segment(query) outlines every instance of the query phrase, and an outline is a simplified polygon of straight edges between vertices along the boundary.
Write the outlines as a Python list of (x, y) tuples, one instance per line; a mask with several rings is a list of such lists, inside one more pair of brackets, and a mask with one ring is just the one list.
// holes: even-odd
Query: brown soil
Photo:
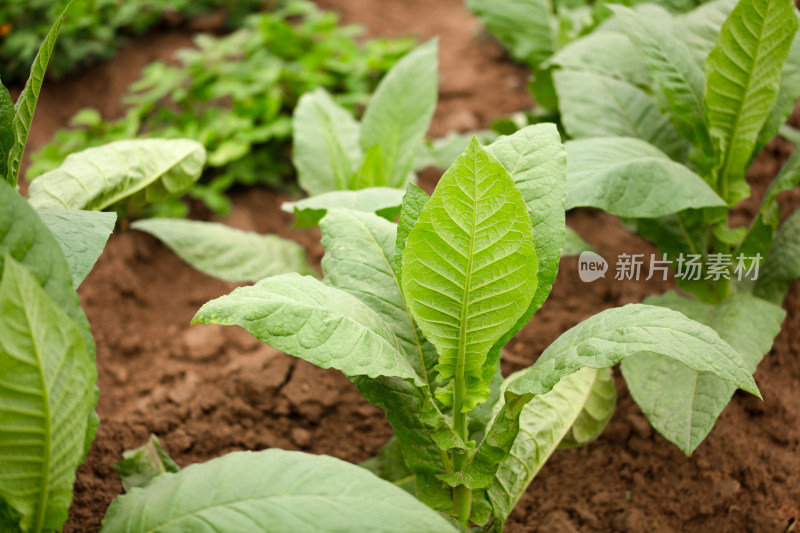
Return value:
[[(333, 455), (353, 462), (373, 455), (392, 433), (379, 410), (365, 402), (343, 376), (288, 357), (258, 342), (237, 328), (187, 325), (202, 303), (232, 290), (236, 285), (213, 280), (188, 266), (152, 238), (140, 233), (118, 231), (79, 292), (97, 338), (101, 425), (88, 459), (78, 472), (74, 503), (65, 532), (97, 532), (107, 505), (123, 489), (112, 468), (124, 449), (140, 445), (152, 431), (181, 466), (213, 458), (233, 450), (278, 447)], [(623, 531), (632, 533), (657, 531), (784, 532), (800, 515), (800, 403), (796, 392), (800, 377), (800, 342), (792, 332), (800, 326), (800, 286), (796, 285), (786, 301), (788, 316), (772, 351), (765, 358), (756, 374), (765, 402), (737, 393), (707, 439), (689, 459), (652, 430), (618, 378), (619, 406), (606, 432), (595, 442), (581, 449), (557, 452), (535, 480), (509, 521), (507, 532)], [(529, 106), (525, 69), (510, 65), (497, 45), (479, 37), (479, 26), (457, 0), (389, 2), (377, 0), (320, 0), (321, 5), (341, 9), (345, 21), (365, 23), (374, 35), (418, 34), (422, 38), (441, 36), (442, 94), (432, 133), (485, 127), (492, 118)], [(588, 285), (579, 281), (575, 258), (565, 258), (551, 297), (535, 318), (507, 347), (502, 370), (507, 373), (531, 364), (542, 350), (568, 328), (605, 308), (642, 300), (671, 286), (670, 282), (619, 282), (609, 277)], [(152, 57), (187, 41), (185, 36), (133, 46), (110, 64), (92, 70), (80, 79), (49, 85), (37, 115), (33, 140), (42, 143), (75, 109), (91, 103), (114, 115), (116, 99), (137, 68)], [(317, 233), (289, 230), (291, 219), (278, 210), (282, 195), (256, 189), (237, 192), (234, 213), (226, 222), (241, 228), (296, 238), (308, 248), (310, 259), (317, 265), (322, 253)], [(569, 223), (607, 258), (622, 252), (653, 253), (653, 246), (626, 232), (612, 216), (582, 210), (569, 216)], [(787, 146), (774, 142), (758, 161), (750, 177), (760, 191), (786, 155)], [(439, 175), (425, 172), (421, 184), (430, 191)], [(796, 191), (785, 200), (795, 206), (799, 203)], [(752, 211), (754, 203), (741, 209), (741, 217)]]

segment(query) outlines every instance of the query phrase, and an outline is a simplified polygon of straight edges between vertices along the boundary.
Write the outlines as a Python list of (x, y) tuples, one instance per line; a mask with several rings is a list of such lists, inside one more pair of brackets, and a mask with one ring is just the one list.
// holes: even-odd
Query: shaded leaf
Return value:
[(775, 235), (772, 246), (761, 267), (761, 271), (754, 289), (754, 294), (780, 306), (790, 287), (800, 275), (800, 211), (795, 211), (780, 227)]
[[(698, 372), (662, 355), (647, 354), (625, 359), (622, 363), (622, 371), (632, 396), (656, 429), (688, 455), (703, 441), (735, 392), (736, 386), (707, 372)], [(748, 371), (753, 373), (761, 360), (771, 347), (785, 314), (779, 307), (746, 294), (734, 294), (718, 305), (686, 300), (672, 291), (662, 296), (650, 297), (644, 301), (650, 305), (660, 305), (679, 312), (712, 328), (741, 355)]]
[(566, 209), (584, 206), (600, 208), (616, 216), (653, 218), (681, 211), (685, 209), (725, 205), (723, 200), (696, 174), (683, 165), (670, 160), (665, 154), (653, 146), (638, 139), (619, 137), (584, 139), (567, 142), (568, 162)]
[(314, 196), (294, 202), (284, 202), (281, 207), (284, 212), (294, 213), (297, 217), (294, 227), (303, 228), (316, 227), (329, 208), (343, 208), (358, 211), (374, 213), (389, 220), (393, 220), (398, 216), (404, 193), (403, 189), (383, 187), (374, 187), (353, 191), (336, 191)]
[(188, 263), (199, 270), (211, 276), (228, 281), (240, 282), (257, 281), (270, 276), (292, 272), (314, 275), (315, 271), (308, 264), (305, 249), (295, 241), (272, 235), (263, 235), (253, 232), (244, 231), (217, 223), (170, 219), (152, 218), (137, 221), (131, 224), (131, 228), (151, 234), (160, 240)]
[(38, 215), (53, 235), (61, 248), (72, 275), (73, 284), (76, 290), (89, 273), (100, 256), (110, 235), (113, 231), (116, 220), (116, 214), (66, 209), (44, 209), (38, 211)]
[(147, 489), (133, 488), (129, 494), (118, 497), (112, 504), (103, 522), (103, 532), (173, 530), (190, 530), (197, 533), (228, 531), (269, 531), (277, 533), (305, 532), (314, 533), (349, 531), (365, 531), (443, 533), (455, 531), (442, 516), (430, 509), (403, 490), (359, 467), (331, 457), (272, 449), (259, 452), (234, 452), (202, 464), (192, 465), (178, 473), (159, 476)]
[(578, 255), (585, 251), (597, 252), (594, 248), (583, 240), (573, 229), (567, 226), (566, 229), (564, 246), (562, 254), (563, 256)]
[(155, 435), (151, 434), (146, 443), (137, 448), (123, 451), (123, 459), (112, 466), (114, 470), (120, 477), (125, 491), (129, 492), (133, 487), (146, 487), (161, 474), (168, 472), (176, 474), (180, 469), (173, 459), (168, 455)]
[(351, 180), (362, 159), (362, 153), (359, 144), (359, 125), (347, 110), (338, 105), (324, 89), (319, 88), (314, 91), (306, 93), (300, 99), (292, 117), (293, 133), (293, 145), (292, 160), (298, 174), (298, 184), (311, 196), (331, 191), (348, 189)]

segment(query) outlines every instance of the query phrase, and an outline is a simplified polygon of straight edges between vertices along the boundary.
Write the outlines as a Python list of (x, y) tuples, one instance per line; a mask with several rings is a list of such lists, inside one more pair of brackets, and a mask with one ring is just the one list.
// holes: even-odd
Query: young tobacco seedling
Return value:
[[(370, 213), (332, 207), (321, 221), (324, 280), (291, 273), (268, 278), (203, 305), (193, 322), (239, 325), (264, 342), (321, 367), (338, 369), (350, 378), (365, 398), (385, 411), (396, 438), (380, 459), (382, 473), (412, 490), (418, 501), (401, 498), (402, 490), (360, 469), (328, 459), (272, 450), (253, 454), (234, 454), (154, 479), (146, 489), (134, 489), (114, 502), (104, 522), (104, 532), (153, 530), (168, 522), (174, 528), (193, 526), (207, 532), (224, 523), (229, 528), (250, 528), (289, 531), (302, 520), (304, 531), (363, 530), (378, 517), (377, 531), (462, 531), (472, 525), (498, 532), (532, 478), (558, 445), (582, 445), (597, 436), (611, 416), (616, 398), (609, 368), (623, 359), (662, 355), (704, 375), (710, 374), (758, 395), (756, 387), (740, 356), (710, 328), (663, 307), (635, 305), (604, 311), (561, 335), (531, 367), (503, 380), (498, 366), (502, 348), (544, 302), (554, 280), (564, 239), (565, 153), (554, 125), (530, 126), (485, 148), (474, 139), (441, 179), (432, 197), (409, 184), (398, 225)], [(372, 490), (410, 511), (400, 518), (393, 506), (371, 507), (361, 496)], [(450, 518), (449, 524), (425, 508), (422, 503)], [(314, 462), (325, 465), (318, 473), (310, 471)], [(330, 476), (336, 463), (339, 477)]]
[[(795, 151), (765, 193), (750, 226), (730, 226), (729, 211), (751, 193), (745, 179), (749, 165), (787, 119), (800, 95), (800, 39), (797, 10), (791, 0), (716, 0), (676, 18), (657, 6), (610, 6), (615, 15), (605, 27), (580, 40), (562, 51), (566, 57), (582, 57), (584, 64), (562, 60), (554, 75), (565, 130), (575, 139), (566, 143), (569, 161), (566, 208), (591, 206), (628, 219), (642, 236), (654, 242), (675, 269), (677, 284), (691, 300), (673, 293), (647, 299), (646, 303), (670, 307), (709, 325), (742, 354), (752, 373), (770, 348), (785, 315), (779, 307), (792, 283), (800, 274), (798, 212), (791, 214), (782, 226), (777, 194), (796, 187), (800, 176), (800, 153)], [(695, 421), (682, 435), (668, 437), (688, 454), (704, 439), (735, 390), (711, 376), (702, 378), (659, 357), (622, 364), (633, 397), (663, 434), (679, 417)], [(616, 58), (635, 57), (637, 62), (616, 62), (617, 67), (601, 73), (589, 67), (599, 48), (588, 41), (616, 41)], [(671, 390), (679, 391), (669, 401), (656, 383), (669, 374)], [(701, 269), (695, 270), (686, 262), (694, 256)]]

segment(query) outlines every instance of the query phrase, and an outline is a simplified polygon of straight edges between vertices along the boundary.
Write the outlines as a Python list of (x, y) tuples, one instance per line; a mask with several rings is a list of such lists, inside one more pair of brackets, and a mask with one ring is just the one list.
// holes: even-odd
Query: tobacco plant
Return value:
[(116, 214), (81, 210), (105, 207), (107, 202), (135, 194), (150, 199), (168, 190), (185, 189), (198, 178), (205, 156), (202, 146), (192, 141), (129, 141), (98, 148), (68, 158), (63, 167), (31, 186), (27, 201), (16, 190), (21, 162), (44, 74), (66, 11), (57, 20), (45, 38), (31, 68), (30, 77), (16, 103), (12, 103), (8, 90), (0, 83), (0, 279), (0, 530), (4, 532), (35, 532), (59, 530), (67, 518), (76, 470), (85, 458), (100, 420), (94, 410), (97, 401), (95, 347), (89, 324), (75, 292), (98, 259), (114, 226)]
[[(674, 270), (682, 296), (673, 291), (645, 302), (670, 307), (715, 328), (743, 356), (752, 373), (770, 348), (785, 315), (780, 306), (792, 282), (800, 275), (798, 212), (791, 214), (782, 226), (778, 193), (794, 188), (800, 179), (800, 154), (796, 150), (766, 191), (749, 226), (731, 225), (730, 210), (751, 194), (745, 176), (754, 159), (785, 122), (800, 95), (800, 41), (797, 12), (792, 0), (716, 0), (678, 18), (655, 6), (610, 6), (616, 16), (589, 38), (592, 43), (613, 38), (619, 57), (636, 57), (622, 70), (600, 73), (564, 65), (554, 73), (564, 127), (573, 140), (566, 143), (569, 162), (566, 207), (592, 206), (627, 219), (641, 235), (655, 243)], [(735, 390), (712, 376), (702, 377), (659, 356), (647, 360), (627, 361), (621, 365), (632, 395), (662, 433), (682, 417), (695, 421), (682, 435), (670, 437), (687, 454), (702, 441)], [(669, 376), (672, 404), (668, 410), (654, 405), (664, 397), (663, 376)], [(598, 47), (578, 41), (572, 44), (585, 51)]]
[[(283, 209), (296, 214), (296, 227), (315, 227), (329, 207), (342, 207), (375, 213), (390, 220), (397, 218), (403, 196), (403, 185), (416, 179), (413, 166), (429, 126), (437, 100), (437, 41), (430, 41), (406, 54), (383, 78), (366, 108), (362, 122), (357, 122), (349, 111), (335, 102), (328, 92), (321, 88), (301, 96), (293, 117), (293, 160), (298, 176), (298, 183), (310, 196), (303, 200), (283, 204)], [(295, 242), (275, 236), (242, 231), (217, 223), (162, 219), (147, 219), (133, 223), (132, 228), (155, 235), (186, 261), (207, 274), (231, 281), (257, 281), (269, 275), (289, 272), (314, 273), (306, 261), (304, 249)], [(429, 158), (432, 151), (423, 151), (422, 155)]]
[[(605, 311), (569, 330), (547, 348), (534, 365), (504, 379), (499, 371), (500, 350), (530, 319), (548, 295), (556, 273), (564, 238), (565, 153), (554, 125), (530, 126), (485, 148), (475, 138), (442, 177), (431, 197), (409, 184), (397, 224), (368, 212), (331, 207), (321, 220), (324, 280), (294, 273), (270, 277), (203, 305), (193, 322), (241, 326), (263, 342), (323, 368), (335, 368), (349, 377), (365, 398), (384, 410), (396, 436), (372, 468), (394, 481), (394, 486), (359, 468), (333, 459), (275, 450), (233, 454), (171, 474), (160, 474), (144, 489), (135, 488), (112, 503), (104, 522), (103, 531), (183, 530), (362, 531), (461, 531), (472, 526), (498, 532), (528, 485), (556, 447), (581, 445), (598, 436), (612, 414), (616, 399), (610, 367), (622, 360), (663, 356), (704, 376), (712, 375), (758, 395), (756, 387), (740, 355), (708, 327), (664, 307), (637, 304)], [(403, 493), (399, 485), (414, 493), (416, 500)]]

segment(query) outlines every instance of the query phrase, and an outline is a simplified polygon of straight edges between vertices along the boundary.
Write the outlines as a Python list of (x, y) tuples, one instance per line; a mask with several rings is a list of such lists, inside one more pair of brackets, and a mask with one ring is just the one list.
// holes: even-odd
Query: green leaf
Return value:
[(521, 373), (509, 385), (507, 391), (520, 396), (545, 394), (564, 376), (571, 374), (584, 366), (595, 368), (610, 367), (628, 357), (653, 353), (669, 357), (697, 371), (711, 373), (760, 398), (760, 394), (742, 357), (713, 330), (674, 311), (661, 307), (639, 304), (629, 304), (622, 307), (605, 310), (582, 322), (562, 335), (545, 350), (534, 365)]
[(155, 435), (151, 434), (146, 443), (137, 448), (123, 451), (123, 460), (114, 464), (113, 469), (120, 477), (125, 491), (130, 492), (133, 487), (146, 487), (161, 474), (168, 472), (177, 473), (180, 469), (173, 459), (168, 455)]
[(408, 236), (416, 223), (425, 205), (429, 199), (428, 194), (413, 184), (408, 184), (406, 188), (406, 192), (403, 198), (400, 215), (397, 224), (397, 234), (396, 247), (394, 255), (394, 266), (398, 280), (401, 279), (402, 270), (401, 266), (403, 254)]
[(6, 179), (8, 175), (8, 159), (9, 153), (15, 143), (15, 138), (12, 125), (15, 114), (14, 104), (7, 88), (0, 82), (0, 179)]
[(760, 132), (775, 102), (778, 93), (782, 66), (789, 52), (792, 40), (798, 26), (794, 3), (790, 0), (741, 0), (723, 25), (714, 48), (709, 55), (706, 64), (706, 90), (705, 99), (711, 135), (717, 145), (721, 156), (718, 171), (718, 189), (724, 199), (732, 205), (749, 194), (745, 173)]
[(331, 209), (321, 222), (322, 244), (326, 252), (322, 260), (322, 267), (325, 283), (349, 293), (372, 309), (393, 332), (409, 362), (429, 387), (432, 383), (433, 369), (437, 359), (436, 350), (422, 335), (405, 303), (393, 266), (397, 234), (397, 225), (371, 214), (341, 209)]
[(253, 232), (244, 231), (217, 223), (155, 218), (136, 221), (130, 227), (151, 234), (160, 240), (189, 264), (208, 275), (228, 281), (241, 282), (257, 281), (269, 276), (293, 272), (314, 275), (315, 271), (309, 266), (304, 248), (294, 241), (273, 235), (263, 235)]
[(74, 289), (72, 274), (59, 244), (33, 208), (10, 186), (0, 180), (0, 260), (0, 270), (7, 254), (26, 268), (57, 306), (65, 312), (78, 325), (87, 348), (94, 359), (95, 347), (88, 322)]
[(70, 155), (60, 167), (39, 176), (31, 183), (28, 195), (30, 204), (37, 209), (72, 209), (103, 210), (128, 197), (139, 203), (156, 203), (170, 196), (183, 193), (200, 177), (205, 161), (205, 149), (201, 143), (185, 139), (139, 139), (118, 141)]
[(292, 160), (297, 171), (299, 185), (311, 196), (331, 191), (348, 189), (351, 180), (362, 159), (362, 153), (359, 143), (359, 125), (348, 111), (337, 104), (325, 89), (319, 88), (314, 91), (304, 94), (299, 100), (292, 119), (293, 131), (293, 149)]
[(681, 211), (685, 209), (725, 205), (724, 201), (696, 174), (683, 165), (670, 160), (665, 154), (650, 144), (634, 138), (619, 137), (584, 139), (567, 142), (568, 164), (566, 209), (584, 206), (599, 208), (617, 216), (653, 218)]
[(381, 146), (383, 172), (388, 176), (387, 186), (402, 187), (407, 181), (417, 149), (429, 127), (437, 101), (438, 70), (438, 41), (434, 39), (418, 47), (400, 60), (383, 79), (372, 97), (363, 117), (360, 138), (361, 147), (365, 153), (376, 144)]
[(594, 248), (583, 240), (577, 232), (571, 228), (567, 226), (566, 229), (564, 247), (562, 253), (563, 256), (576, 256), (580, 254), (585, 251), (597, 252)]
[[(760, 132), (751, 158), (755, 158), (786, 122), (795, 106), (800, 90), (800, 33), (795, 33), (789, 53), (782, 69), (778, 93), (775, 104), (771, 108), (769, 115)], [(799, 18), (800, 14), (796, 13)]]
[[(652, 354), (625, 359), (622, 363), (622, 371), (632, 396), (656, 429), (688, 455), (699, 445), (711, 430), (717, 418), (728, 403), (736, 389), (734, 385), (706, 372), (698, 372), (664, 356)], [(664, 306), (712, 328), (741, 355), (748, 371), (752, 373), (771, 347), (785, 314), (780, 307), (746, 294), (734, 294), (718, 305), (686, 300), (672, 291), (662, 296), (652, 297), (645, 300), (647, 304)]]
[(652, 83), (652, 79), (639, 53), (627, 35), (619, 31), (601, 31), (597, 30), (570, 43), (550, 58), (544, 65), (557, 65), (568, 71), (585, 71), (622, 80), (637, 86), (648, 86)]
[[(496, 524), (501, 527), (531, 482), (580, 417), (591, 397), (591, 393), (601, 371), (589, 368), (584, 368), (559, 380), (550, 392), (535, 397), (523, 407), (519, 419), (519, 431), (514, 439), (507, 458), (501, 463), (487, 490), (488, 496), (492, 504)], [(516, 376), (512, 375), (506, 380), (506, 384), (512, 381)]]
[(525, 127), (512, 135), (501, 137), (487, 148), (510, 174), (527, 207), (534, 233), (534, 242), (538, 266), (538, 285), (534, 296), (527, 311), (512, 330), (501, 338), (494, 348), (498, 350), (529, 321), (532, 316), (543, 304), (549, 294), (556, 277), (564, 241), (565, 224), (564, 205), (566, 190), (566, 151), (555, 124), (540, 124)]
[(754, 289), (754, 294), (778, 305), (782, 303), (790, 287), (800, 275), (800, 211), (795, 211), (780, 227), (775, 235), (773, 244), (761, 267), (761, 272)]
[(373, 213), (392, 221), (398, 216), (404, 193), (403, 189), (383, 187), (373, 187), (354, 191), (336, 191), (314, 196), (294, 202), (284, 202), (281, 207), (283, 211), (296, 214), (297, 219), (294, 227), (303, 228), (316, 227), (324, 216), (328, 209), (340, 208)]
[[(612, 372), (610, 368), (596, 370), (591, 386), (587, 393), (581, 410), (570, 429), (559, 444), (559, 448), (565, 449), (583, 446), (597, 439), (606, 427), (616, 409), (617, 394)], [(572, 376), (587, 370), (591, 373), (592, 369), (583, 369)]]
[[(26, 145), (37, 102), (49, 61), (65, 16), (69, 7), (68, 3), (46, 35), (32, 64), (29, 77), (15, 104), (15, 112), (12, 123), (14, 142), (8, 154), (6, 179), (11, 186), (16, 186), (22, 158)], [(0, 154), (4, 158), (6, 153)]]
[(74, 287), (77, 289), (88, 274), (100, 256), (110, 235), (114, 228), (116, 220), (116, 214), (87, 211), (60, 209), (44, 209), (38, 211), (38, 215), (53, 235), (61, 248), (70, 270)]
[[(440, 360), (436, 368), (443, 380), (452, 379), (463, 386), (463, 412), (468, 411), (487, 398), (494, 365), (486, 365), (487, 354), (494, 343), (513, 327), (528, 307), (536, 289), (537, 264), (529, 213), (521, 195), (505, 168), (474, 140), (443, 176), (407, 239), (402, 262), (402, 286), (406, 301), (417, 323), (425, 335), (437, 348)], [(446, 391), (440, 390), (439, 398), (443, 401), (450, 399)]]
[(89, 415), (96, 400), (94, 387), (97, 377), (96, 370), (76, 324), (50, 299), (33, 276), (6, 254), (0, 289), (0, 497), (21, 516), (20, 528), (25, 531), (60, 530), (68, 515), (76, 469), (83, 460)]
[(421, 386), (425, 383), (417, 374), (404, 355), (394, 334), (378, 315), (359, 300), (342, 290), (326, 285), (314, 278), (293, 273), (266, 278), (251, 286), (237, 288), (230, 294), (208, 302), (198, 312), (191, 323), (209, 323), (240, 326), (262, 341), (285, 353), (304, 359), (322, 368), (335, 368), (350, 377), (364, 375), (371, 377), (384, 376), (410, 379)]
[(686, 137), (693, 145), (698, 146), (709, 156), (714, 155), (705, 121), (704, 94), (704, 72), (695, 62), (688, 48), (669, 32), (659, 20), (646, 17), (629, 8), (619, 5), (610, 7), (626, 33), (634, 43), (643, 57), (648, 70), (664, 94), (672, 112), (679, 121), (687, 124)]
[(129, 494), (118, 497), (110, 507), (103, 523), (103, 532), (175, 530), (209, 533), (223, 531), (254, 531), (326, 533), (344, 531), (365, 531), (437, 533), (455, 532), (444, 517), (427, 507), (403, 490), (359, 467), (334, 458), (273, 449), (259, 452), (234, 452), (202, 464), (192, 465), (176, 474), (163, 474), (145, 489), (134, 488)]
[(627, 82), (590, 72), (579, 72), (560, 69), (553, 74), (559, 98), (559, 106), (564, 127), (568, 134), (575, 139), (591, 137), (611, 137), (620, 136), (641, 139), (657, 147), (673, 159), (681, 160), (687, 148), (686, 142), (678, 135), (666, 116), (660, 112), (654, 99), (641, 89)]
[(526, 64), (535, 69), (543, 61), (550, 57), (558, 47), (557, 38), (553, 23), (554, 10), (550, 0), (508, 0), (500, 2), (496, 0), (467, 0), (467, 6), (508, 50), (513, 58)]
[(380, 145), (374, 145), (368, 151), (359, 170), (354, 176), (354, 184), (349, 188), (356, 190), (385, 185), (385, 178), (382, 166), (382, 153)]

